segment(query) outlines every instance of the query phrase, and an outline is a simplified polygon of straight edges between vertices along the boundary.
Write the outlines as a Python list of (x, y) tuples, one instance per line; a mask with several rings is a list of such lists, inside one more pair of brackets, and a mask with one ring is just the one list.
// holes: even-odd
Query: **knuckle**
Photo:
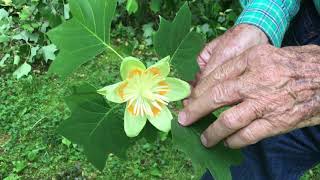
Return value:
[(261, 106), (258, 105), (260, 104), (253, 102), (252, 101), (249, 107), (249, 110), (254, 114), (256, 118), (258, 118), (262, 117), (264, 112), (262, 111), (264, 111), (262, 107), (261, 109)]
[(226, 70), (224, 66), (221, 65), (217, 67), (215, 71), (216, 73), (213, 74), (212, 77), (214, 80), (219, 80), (225, 78), (223, 77), (226, 73)]
[(221, 122), (222, 126), (223, 126), (230, 130), (236, 130), (234, 126), (234, 113), (231, 113), (225, 112), (221, 114), (220, 119), (221, 117)]
[(204, 49), (204, 51), (207, 51), (205, 52), (210, 54), (210, 52), (213, 47), (212, 47), (211, 43), (210, 43), (206, 44), (206, 45)]
[(223, 85), (219, 84), (213, 88), (211, 94), (211, 98), (218, 103), (222, 102), (221, 101), (221, 97), (225, 94), (225, 87)]
[(241, 138), (243, 142), (247, 144), (252, 144), (256, 142), (255, 136), (254, 135), (251, 129), (249, 128), (244, 128), (240, 134), (240, 140)]
[(264, 56), (262, 55), (268, 54), (268, 52), (274, 48), (272, 45), (268, 44), (264, 44), (262, 45), (257, 45), (252, 48), (251, 48), (249, 53), (252, 55), (257, 56), (255, 57)]
[(200, 93), (200, 91), (198, 87), (194, 88), (194, 90), (192, 91), (192, 95), (190, 95), (194, 98), (195, 98), (199, 97)]
[(280, 128), (287, 129), (289, 129), (295, 127), (297, 123), (296, 122), (292, 120), (286, 120), (288, 119), (284, 120), (280, 120), (280, 124), (279, 122), (280, 126)]

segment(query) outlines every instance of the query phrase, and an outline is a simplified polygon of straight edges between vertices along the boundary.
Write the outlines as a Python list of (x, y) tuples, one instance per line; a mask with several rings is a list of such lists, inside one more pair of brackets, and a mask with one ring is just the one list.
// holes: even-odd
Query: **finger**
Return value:
[(201, 71), (205, 68), (210, 59), (212, 54), (218, 43), (219, 38), (216, 39), (207, 44), (199, 55), (197, 59), (197, 61)]
[(264, 119), (259, 119), (254, 121), (250, 124), (236, 133), (229, 137), (225, 140), (225, 145), (230, 148), (236, 149), (244, 147), (255, 143), (265, 138), (273, 136), (280, 133), (280, 129), (271, 124), (268, 120)]
[(306, 127), (315, 126), (320, 124), (320, 116), (318, 115), (319, 116), (315, 116), (301, 122), (297, 125), (297, 128), (302, 128)]
[(198, 72), (196, 75), (196, 84), (199, 83), (201, 77), (201, 73)]
[(219, 66), (206, 77), (199, 82), (192, 92), (191, 97), (195, 98), (200, 96), (201, 95), (211, 87), (216, 85), (218, 83), (223, 81), (232, 79), (237, 77), (244, 73), (248, 65), (247, 60), (247, 53), (244, 53), (236, 57), (231, 60), (226, 62), (220, 66)]
[(185, 99), (184, 101), (183, 99), (183, 105), (186, 106), (189, 104), (189, 99)]
[(320, 54), (320, 49), (319, 51), (320, 47), (317, 45), (305, 45), (303, 46), (291, 46), (283, 47), (282, 49), (288, 50), (292, 50), (298, 53), (304, 53), (308, 54), (306, 53)]
[[(296, 129), (306, 127), (308, 127), (318, 125), (320, 124), (320, 113), (318, 110), (319, 105), (320, 107), (320, 102), (317, 98), (313, 98), (307, 102), (300, 104), (295, 107), (293, 111), (294, 115), (298, 121), (297, 125), (293, 128)], [(299, 122), (300, 119), (302, 119), (302, 121)], [(303, 120), (304, 118), (306, 120)], [(312, 117), (309, 116), (311, 115)]]
[(312, 100), (307, 102), (296, 105), (292, 110), (286, 113), (279, 116), (277, 122), (270, 122), (270, 120), (264, 119), (259, 119), (254, 121), (246, 127), (231, 136), (225, 141), (227, 145), (231, 148), (240, 148), (248, 145), (253, 144), (265, 138), (280, 134), (286, 133), (296, 129), (311, 126), (320, 124), (320, 118), (316, 116), (306, 120), (300, 121), (309, 115), (312, 114), (313, 110), (318, 109), (314, 107), (319, 107), (320, 103), (318, 100)]
[[(226, 33), (226, 35), (220, 36), (224, 38), (219, 43), (219, 47), (218, 45), (213, 53), (212, 52), (211, 58), (206, 66), (205, 70), (203, 72), (203, 77), (207, 76), (215, 69), (223, 63), (234, 57), (235, 57), (248, 50), (248, 49), (260, 44), (269, 44), (266, 36), (261, 30), (256, 28), (257, 27), (252, 26), (249, 30), (243, 30), (241, 26), (241, 30), (237, 32), (233, 31), (237, 28), (234, 28)], [(253, 32), (252, 36), (248, 36), (247, 32)], [(257, 38), (252, 38), (252, 37), (256, 37)]]
[(188, 82), (192, 87), (195, 87), (198, 83), (200, 79), (201, 74), (198, 72), (195, 77), (195, 80)]
[(189, 125), (196, 121), (200, 118), (208, 114), (214, 110), (220, 107), (227, 105), (233, 104), (240, 101), (241, 99), (239, 92), (240, 87), (240, 81), (236, 81), (234, 80), (232, 81), (227, 81), (217, 85), (208, 90), (207, 92), (198, 98), (188, 103), (188, 104), (179, 114), (179, 121), (181, 125)]
[(241, 103), (222, 113), (219, 118), (204, 131), (201, 137), (202, 142), (204, 146), (209, 147), (216, 145), (219, 142), (229, 136), (235, 132), (251, 123), (255, 119), (259, 118), (262, 113), (262, 109), (259, 106), (259, 105), (251, 101), (245, 101)]

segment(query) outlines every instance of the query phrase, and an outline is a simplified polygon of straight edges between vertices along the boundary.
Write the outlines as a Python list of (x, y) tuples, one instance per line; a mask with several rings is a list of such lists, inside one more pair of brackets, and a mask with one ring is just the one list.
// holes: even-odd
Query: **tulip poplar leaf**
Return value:
[(172, 22), (160, 17), (160, 23), (158, 31), (154, 34), (154, 46), (157, 53), (161, 58), (165, 57), (169, 55), (172, 57), (171, 62), (173, 66), (176, 73), (184, 80), (193, 80), (195, 76), (199, 69), (196, 59), (203, 46), (205, 42), (204, 38), (198, 33), (191, 30), (191, 12), (186, 2), (180, 9)]
[(202, 119), (193, 125), (189, 127), (183, 127), (176, 121), (172, 121), (172, 133), (174, 144), (188, 156), (192, 160), (194, 167), (195, 167), (202, 172), (209, 170), (216, 180), (232, 180), (230, 169), (231, 165), (236, 165), (240, 163), (242, 159), (242, 156), (240, 150), (235, 150), (224, 147), (223, 143), (220, 143), (212, 148), (209, 149), (204, 147), (201, 143), (200, 138), (201, 133), (212, 123), (216, 116), (211, 115)]
[(157, 131), (149, 125), (137, 138), (128, 138), (124, 132), (123, 125), (123, 106), (111, 104), (113, 105), (108, 104), (102, 96), (96, 93), (97, 89), (89, 84), (85, 84), (77, 87), (74, 87), (72, 95), (65, 99), (67, 104), (70, 109), (72, 114), (67, 120), (63, 121), (58, 130), (59, 133), (66, 138), (76, 144), (83, 146), (85, 155), (94, 166), (100, 170), (104, 168), (108, 154), (112, 153), (121, 158), (125, 158), (127, 149), (131, 147), (137, 140), (143, 137), (151, 142), (155, 140), (157, 136)]
[(70, 9), (73, 16), (73, 18), (65, 22), (61, 25), (48, 32), (48, 35), (51, 41), (58, 47), (60, 51), (57, 57), (50, 67), (49, 72), (58, 74), (62, 77), (65, 77), (69, 75), (82, 64), (91, 60), (99, 54), (110, 48), (110, 33), (111, 23), (114, 16), (117, 2), (117, 0), (97, 0), (93, 1), (89, 0), (69, 0)]

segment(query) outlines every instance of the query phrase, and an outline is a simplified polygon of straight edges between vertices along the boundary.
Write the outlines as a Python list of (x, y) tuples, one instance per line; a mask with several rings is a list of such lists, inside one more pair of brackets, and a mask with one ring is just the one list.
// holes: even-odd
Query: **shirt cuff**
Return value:
[(270, 1), (262, 0), (253, 0), (249, 3), (248, 3), (239, 17), (236, 22), (236, 24), (249, 24), (254, 25), (264, 31), (271, 41), (275, 47), (280, 47), (285, 33), (287, 29), (292, 18), (291, 13), (292, 15), (292, 10), (298, 11), (299, 7), (295, 8), (288, 8), (283, 2), (283, 0), (268, 0)]

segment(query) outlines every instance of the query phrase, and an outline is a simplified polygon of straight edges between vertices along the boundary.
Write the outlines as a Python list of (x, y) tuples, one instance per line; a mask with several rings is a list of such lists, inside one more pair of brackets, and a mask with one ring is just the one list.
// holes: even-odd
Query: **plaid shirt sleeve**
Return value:
[(264, 31), (271, 41), (275, 47), (280, 47), (285, 33), (288, 27), (291, 20), (297, 13), (299, 9), (300, 5), (300, 0), (241, 0), (241, 3), (244, 8), (243, 12), (241, 14), (237, 19), (236, 24), (249, 24), (254, 25), (258, 27)]

